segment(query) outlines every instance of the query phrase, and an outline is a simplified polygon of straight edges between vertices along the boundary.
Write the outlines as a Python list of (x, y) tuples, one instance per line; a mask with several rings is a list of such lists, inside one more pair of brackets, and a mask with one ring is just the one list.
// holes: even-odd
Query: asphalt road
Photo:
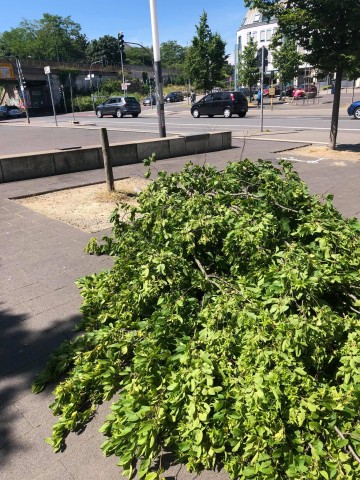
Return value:
[[(332, 95), (326, 94), (319, 99), (295, 103), (282, 103), (275, 101), (272, 107), (266, 99), (263, 115), (263, 132), (260, 131), (260, 109), (250, 108), (245, 118), (233, 117), (229, 119), (221, 117), (194, 119), (190, 114), (187, 101), (165, 105), (166, 135), (188, 135), (207, 132), (224, 131), (232, 131), (233, 139), (254, 138), (271, 138), (281, 141), (292, 141), (328, 144), (332, 106)], [(16, 153), (22, 153), (100, 144), (100, 127), (107, 127), (110, 143), (129, 141), (158, 137), (159, 129), (156, 108), (142, 106), (142, 114), (137, 118), (128, 117), (120, 118), (105, 117), (99, 120), (92, 111), (57, 116), (58, 128), (55, 124), (53, 116), (31, 118), (28, 126), (26, 119), (15, 119), (0, 122), (0, 155), (10, 155)], [(351, 101), (351, 94), (343, 93), (339, 119), (338, 144), (352, 144), (360, 142), (360, 122), (347, 115), (346, 108)], [(78, 123), (74, 124), (74, 118)]]
[[(348, 215), (360, 215), (359, 162), (347, 161), (339, 162), (297, 157), (293, 158), (291, 149), (304, 144), (327, 144), (329, 139), (332, 99), (332, 95), (326, 95), (315, 103), (287, 104), (274, 103), (273, 110), (267, 99), (265, 107), (262, 133), (260, 129), (260, 110), (251, 107), (245, 118), (234, 117), (227, 119), (221, 117), (193, 119), (186, 102), (165, 105), (165, 112), (167, 135), (176, 134), (192, 135), (198, 133), (232, 130), (234, 150), (227, 151), (224, 166), (227, 160), (237, 161), (241, 157), (268, 159), (272, 160), (285, 156), (296, 165), (296, 169), (310, 186), (314, 186), (314, 192), (333, 192), (338, 206)], [(58, 115), (58, 128), (52, 116), (31, 118), (30, 126), (25, 119), (4, 121), (0, 122), (0, 155), (10, 155), (30, 152), (95, 145), (100, 145), (100, 127), (107, 127), (110, 143), (130, 141), (138, 141), (159, 136), (156, 108), (142, 107), (142, 114), (139, 118), (125, 117), (120, 119), (109, 117), (98, 119), (93, 112), (75, 113), (76, 124), (72, 123), (74, 115)], [(352, 98), (343, 96), (340, 112), (338, 138), (337, 144), (345, 149), (350, 145), (352, 150), (360, 150), (360, 122), (346, 115), (346, 106)], [(171, 169), (175, 161), (169, 161), (167, 167)]]

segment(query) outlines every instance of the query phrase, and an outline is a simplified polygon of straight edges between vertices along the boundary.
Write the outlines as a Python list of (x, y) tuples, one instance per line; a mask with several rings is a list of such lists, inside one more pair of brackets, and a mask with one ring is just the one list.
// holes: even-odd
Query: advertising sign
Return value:
[(1, 63), (0, 64), (0, 79), (13, 80), (15, 80), (15, 77), (12, 65), (11, 64)]

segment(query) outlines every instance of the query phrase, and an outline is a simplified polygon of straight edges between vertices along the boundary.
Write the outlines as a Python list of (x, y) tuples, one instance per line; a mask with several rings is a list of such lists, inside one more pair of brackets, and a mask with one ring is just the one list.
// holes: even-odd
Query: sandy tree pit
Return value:
[[(18, 199), (16, 202), (42, 214), (69, 224), (89, 233), (94, 233), (111, 227), (109, 219), (112, 212), (116, 206), (117, 202), (122, 202), (131, 205), (137, 205), (136, 195), (148, 185), (150, 181), (142, 177), (135, 176), (115, 181), (115, 193), (108, 194), (105, 183), (74, 188)], [(350, 149), (331, 150), (324, 146), (316, 145), (311, 145), (282, 152), (285, 157), (289, 155), (294, 156), (298, 155), (305, 157), (327, 159), (339, 166), (343, 166), (347, 161), (360, 161), (360, 149), (356, 144)]]

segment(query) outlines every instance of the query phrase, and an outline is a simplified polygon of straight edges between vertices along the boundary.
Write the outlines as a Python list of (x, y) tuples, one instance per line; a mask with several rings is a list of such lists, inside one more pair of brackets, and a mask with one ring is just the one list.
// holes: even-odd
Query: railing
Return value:
[[(73, 62), (64, 61), (46, 60), (40, 60), (25, 58), (20, 58), (21, 63), (22, 67), (31, 68), (43, 68), (46, 66), (51, 66), (52, 69), (75, 69), (85, 71), (89, 71), (89, 66), (91, 62), (85, 63), (83, 61)], [(124, 64), (124, 68), (127, 70), (139, 72), (145, 71), (148, 72), (153, 72), (153, 66), (142, 65)], [(107, 64), (109, 65), (97, 67), (96, 71), (113, 72), (117, 72), (120, 68), (120, 64)], [(171, 74), (175, 75), (179, 73), (176, 69), (162, 68), (163, 74), (171, 73)], [(15, 61), (12, 59), (0, 58), (0, 63), (12, 63)]]

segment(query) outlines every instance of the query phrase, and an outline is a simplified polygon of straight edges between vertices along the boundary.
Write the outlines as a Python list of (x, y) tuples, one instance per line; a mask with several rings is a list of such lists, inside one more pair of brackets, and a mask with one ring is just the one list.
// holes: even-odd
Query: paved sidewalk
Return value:
[[(102, 405), (97, 415), (81, 435), (70, 434), (67, 440), (67, 449), (62, 453), (55, 455), (43, 439), (50, 435), (54, 419), (47, 407), (51, 401), (51, 389), (39, 395), (31, 394), (31, 385), (36, 375), (44, 365), (49, 354), (63, 339), (72, 337), (72, 328), (79, 318), (80, 296), (74, 283), (77, 278), (112, 266), (112, 259), (106, 256), (98, 257), (85, 254), (82, 249), (92, 235), (73, 227), (34, 212), (13, 202), (8, 198), (104, 181), (102, 169), (53, 177), (49, 177), (12, 183), (0, 184), (0, 329), (0, 480), (113, 480), (122, 478), (114, 457), (104, 458), (100, 450), (103, 437), (98, 430), (108, 412), (108, 405)], [(347, 215), (360, 214), (360, 199), (358, 183), (358, 166), (351, 164), (341, 167), (332, 162), (314, 164), (300, 158), (296, 167), (314, 192), (335, 191), (338, 208)], [(180, 169), (189, 160), (201, 163), (207, 162), (220, 168), (224, 167), (229, 160), (238, 161), (244, 157), (271, 159), (284, 155), (278, 151), (299, 146), (293, 142), (247, 141), (236, 140), (234, 149), (204, 155), (166, 160), (158, 162), (158, 168), (173, 171)], [(185, 468), (169, 464), (165, 474), (166, 478), (182, 480), (194, 479), (196, 475), (187, 473)], [(113, 169), (115, 177), (122, 178), (132, 175), (144, 175), (143, 165), (129, 165)], [(223, 472), (203, 472), (199, 480), (225, 480), (228, 476)], [(99, 232), (97, 236), (101, 236), (106, 232)]]

